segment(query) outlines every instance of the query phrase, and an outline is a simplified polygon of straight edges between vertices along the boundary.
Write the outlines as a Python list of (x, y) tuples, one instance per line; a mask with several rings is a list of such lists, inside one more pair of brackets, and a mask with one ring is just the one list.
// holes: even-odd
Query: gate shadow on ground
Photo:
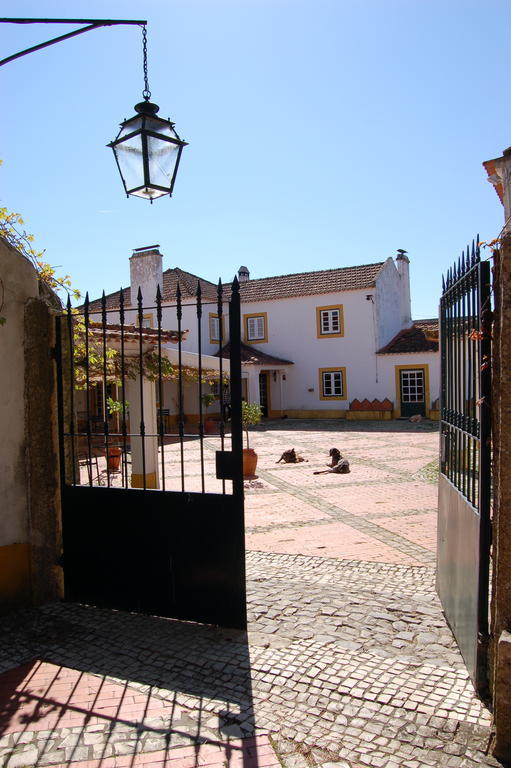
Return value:
[(67, 766), (78, 760), (91, 759), (95, 766), (110, 765), (112, 756), (124, 755), (123, 766), (137, 765), (136, 754), (152, 752), (165, 764), (175, 746), (187, 747), (185, 767), (207, 763), (255, 768), (259, 765), (256, 741), (249, 739), (242, 744), (241, 739), (254, 734), (254, 719), (248, 642), (246, 632), (72, 604), (52, 606), (0, 620), (0, 631), (8, 640), (3, 649), (13, 659), (25, 664), (0, 676), (0, 737), (10, 735), (12, 740), (7, 751), (2, 750), (7, 765), (9, 757), (37, 741), (38, 754), (29, 761), (31, 765), (42, 766), (52, 762)]

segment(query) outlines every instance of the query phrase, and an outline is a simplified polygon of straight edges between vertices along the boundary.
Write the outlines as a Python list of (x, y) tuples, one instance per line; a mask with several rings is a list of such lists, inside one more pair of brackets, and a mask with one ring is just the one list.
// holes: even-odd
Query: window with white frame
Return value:
[(266, 313), (262, 313), (257, 315), (249, 315), (245, 316), (245, 330), (246, 340), (250, 342), (263, 341), (267, 341), (267, 320)]
[(346, 399), (346, 384), (345, 380), (346, 374), (346, 369), (344, 368), (335, 368), (320, 369), (319, 373), (320, 377), (320, 399)]
[(344, 335), (343, 322), (343, 310), (342, 305), (335, 306), (317, 307), (317, 333), (318, 337), (339, 337)]

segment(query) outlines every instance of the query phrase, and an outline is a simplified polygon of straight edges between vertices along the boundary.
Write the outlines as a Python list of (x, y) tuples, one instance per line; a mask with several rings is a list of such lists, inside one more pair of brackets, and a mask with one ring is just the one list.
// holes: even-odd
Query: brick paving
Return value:
[[(443, 615), (434, 588), (436, 499), (435, 470), (438, 437), (434, 425), (399, 423), (273, 422), (252, 434), (251, 442), (261, 457), (257, 477), (246, 484), (249, 633), (70, 604), (55, 604), (0, 618), (0, 767), (49, 766), (88, 768), (235, 766), (270, 768), (362, 768), (398, 768), (499, 766), (488, 754), (490, 714), (475, 694)], [(326, 461), (329, 447), (338, 446), (351, 462), (350, 475), (313, 475)], [(293, 447), (309, 461), (294, 465), (274, 465), (283, 450)]]

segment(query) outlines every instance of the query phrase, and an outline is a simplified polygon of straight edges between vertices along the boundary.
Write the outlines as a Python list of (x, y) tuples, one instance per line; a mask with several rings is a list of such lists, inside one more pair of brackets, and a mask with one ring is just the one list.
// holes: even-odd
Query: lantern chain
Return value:
[(144, 81), (143, 99), (148, 102), (151, 97), (151, 93), (149, 89), (148, 78), (147, 51), (147, 32), (146, 27), (144, 24), (142, 28), (143, 44), (143, 61)]

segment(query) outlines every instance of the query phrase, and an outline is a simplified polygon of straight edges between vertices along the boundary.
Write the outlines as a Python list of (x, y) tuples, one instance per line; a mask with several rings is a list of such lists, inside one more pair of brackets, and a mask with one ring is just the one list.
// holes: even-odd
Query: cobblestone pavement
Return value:
[[(56, 604), (0, 618), (0, 766), (145, 767), (172, 765), (177, 768), (217, 765), (271, 768), (279, 761), (286, 768), (362, 768), (398, 768), (499, 766), (488, 754), (490, 715), (474, 693), (434, 591), (434, 543), (436, 434), (433, 425), (393, 423), (363, 425), (291, 422), (270, 424), (250, 440), (260, 455), (258, 475), (247, 488), (249, 629), (246, 633), (71, 604)], [(334, 445), (347, 455), (353, 468), (350, 476), (312, 475)], [(294, 447), (310, 461), (296, 466), (274, 465), (283, 450)]]

